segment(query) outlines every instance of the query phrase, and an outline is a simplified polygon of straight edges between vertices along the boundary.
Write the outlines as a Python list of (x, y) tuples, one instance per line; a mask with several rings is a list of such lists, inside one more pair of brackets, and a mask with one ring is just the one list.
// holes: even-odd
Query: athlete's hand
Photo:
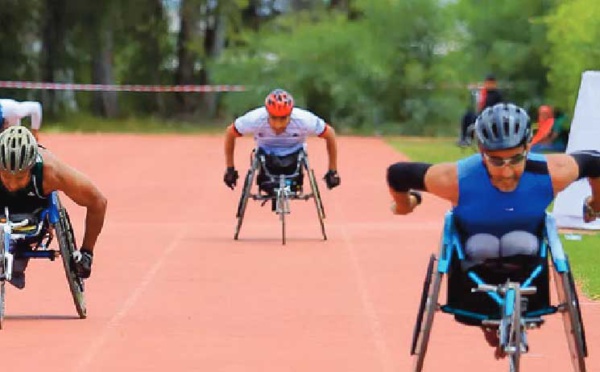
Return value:
[(340, 178), (336, 170), (330, 170), (325, 174), (324, 179), (328, 188), (331, 189), (338, 186), (340, 183)]
[(237, 184), (237, 180), (239, 177), (237, 170), (236, 171), (234, 167), (227, 167), (224, 177), (224, 182), (227, 186), (233, 190)]
[(93, 252), (86, 249), (82, 248), (83, 249), (77, 250), (73, 253), (74, 267), (75, 272), (78, 277), (85, 279), (90, 277), (93, 260)]
[(600, 212), (596, 212), (594, 208), (592, 207), (591, 202), (591, 196), (585, 199), (583, 205), (583, 216), (584, 222), (588, 223), (593, 221), (597, 219), (596, 218), (600, 217)]

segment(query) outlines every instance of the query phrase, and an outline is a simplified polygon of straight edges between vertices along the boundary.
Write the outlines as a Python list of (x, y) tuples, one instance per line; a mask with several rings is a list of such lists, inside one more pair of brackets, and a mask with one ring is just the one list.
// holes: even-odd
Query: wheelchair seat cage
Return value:
[[(497, 330), (499, 343), (497, 352), (509, 356), (509, 371), (518, 372), (520, 368), (520, 355), (529, 351), (526, 330), (541, 327), (545, 315), (561, 313), (568, 342), (572, 365), (576, 372), (586, 372), (587, 344), (575, 285), (567, 256), (562, 248), (554, 218), (547, 212), (540, 236), (540, 244), (537, 256), (513, 257), (493, 259), (489, 265), (477, 265), (464, 270), (460, 263), (466, 259), (460, 234), (456, 227), (452, 211), (446, 213), (440, 248), (439, 257), (432, 255), (429, 260), (411, 346), (411, 354), (416, 356), (413, 371), (422, 371), (435, 312), (439, 311), (453, 315), (458, 322)], [(447, 304), (441, 305), (438, 301), (442, 278), (448, 275)], [(558, 303), (554, 305), (550, 304), (549, 285), (550, 265), (556, 287)]]
[[(307, 154), (304, 149), (300, 150), (295, 161), (295, 169), (289, 174), (274, 174), (272, 169), (267, 166), (268, 161), (267, 154), (256, 148), (252, 153), (250, 159), (251, 166), (247, 173), (238, 205), (236, 216), (238, 220), (234, 237), (237, 241), (242, 224), (248, 200), (260, 201), (262, 205), (270, 201), (272, 205), (272, 209), (279, 217), (282, 228), (282, 244), (286, 244), (286, 215), (291, 214), (290, 200), (305, 200), (314, 199), (324, 240), (327, 239), (324, 223), (325, 214), (314, 171), (310, 166)], [(256, 172), (260, 172), (260, 176), (264, 181), (259, 184), (257, 193), (251, 192)], [(307, 174), (311, 191), (305, 194), (302, 184), (304, 170)]]
[[(5, 283), (11, 280), (13, 275), (13, 265), (15, 259), (36, 259), (43, 258), (54, 261), (56, 257), (61, 256), (67, 279), (76, 309), (80, 318), (86, 318), (83, 280), (76, 276), (73, 266), (73, 254), (76, 248), (72, 227), (70, 223), (67, 211), (61, 206), (57, 191), (48, 196), (48, 207), (26, 214), (11, 214), (6, 206), (0, 218), (0, 328), (1, 330), (4, 322), (5, 299), (6, 295), (5, 288)], [(51, 243), (56, 236), (58, 243), (58, 249), (50, 249)]]

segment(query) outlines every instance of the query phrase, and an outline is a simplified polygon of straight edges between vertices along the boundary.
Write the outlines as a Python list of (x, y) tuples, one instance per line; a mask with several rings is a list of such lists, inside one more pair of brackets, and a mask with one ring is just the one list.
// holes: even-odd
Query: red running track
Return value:
[[(25, 291), (8, 288), (5, 327), (0, 333), (3, 365), (17, 371), (148, 371), (279, 372), (283, 371), (372, 372), (410, 371), (412, 363), (409, 353), (412, 331), (428, 256), (437, 251), (443, 215), (449, 205), (428, 195), (422, 207), (411, 216), (392, 216), (385, 179), (386, 166), (402, 157), (379, 138), (340, 138), (341, 188), (329, 192), (320, 179), (327, 165), (323, 142), (316, 139), (309, 143), (310, 161), (317, 172), (327, 214), (328, 241), (321, 240), (314, 202), (294, 201), (288, 223), (288, 245), (281, 246), (279, 221), (268, 208), (251, 201), (239, 241), (233, 241), (236, 207), (240, 190), (231, 191), (222, 184), (223, 158), (222, 137), (46, 134), (42, 140), (50, 150), (94, 179), (110, 200), (105, 228), (97, 246), (93, 276), (87, 283), (88, 320), (77, 320), (60, 262), (34, 261), (29, 268)], [(495, 361), (479, 330), (455, 324), (449, 315), (437, 313), (425, 371), (508, 371), (507, 360)], [(530, 333), (531, 352), (523, 358), (523, 371), (571, 371), (560, 317), (552, 315), (542, 329)], [(588, 334), (590, 371), (599, 371), (600, 306), (583, 299), (583, 314)], [(247, 171), (251, 139), (238, 140), (237, 165), (242, 175)], [(66, 202), (80, 239), (84, 210), (72, 203)]]

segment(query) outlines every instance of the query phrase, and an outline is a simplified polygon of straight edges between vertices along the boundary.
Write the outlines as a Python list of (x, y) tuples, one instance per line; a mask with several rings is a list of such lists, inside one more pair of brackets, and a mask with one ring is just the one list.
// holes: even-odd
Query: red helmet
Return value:
[(266, 97), (265, 102), (265, 106), (268, 112), (272, 116), (287, 116), (291, 114), (294, 104), (293, 96), (284, 90), (280, 89), (275, 89)]

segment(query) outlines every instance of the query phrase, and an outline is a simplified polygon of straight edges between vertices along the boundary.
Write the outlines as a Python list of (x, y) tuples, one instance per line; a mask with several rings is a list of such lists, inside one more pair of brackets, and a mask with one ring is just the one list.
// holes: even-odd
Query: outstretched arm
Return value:
[(224, 147), (225, 155), (226, 167), (234, 167), (234, 157), (235, 141), (237, 137), (242, 136), (235, 128), (234, 124), (232, 124), (227, 127), (225, 135), (225, 142)]
[(97, 239), (102, 230), (104, 222), (107, 205), (107, 199), (91, 181), (88, 177), (59, 160), (47, 151), (40, 150), (44, 160), (44, 177), (43, 186), (45, 194), (54, 191), (62, 191), (77, 204), (86, 208), (85, 227), (81, 248), (93, 253)]
[(328, 155), (328, 170), (333, 171), (337, 171), (337, 145), (335, 132), (334, 128), (327, 124), (326, 123), (325, 131), (319, 136), (326, 141), (326, 147)]
[(458, 182), (456, 164), (452, 163), (445, 163), (433, 165), (428, 163), (406, 162), (399, 162), (389, 166), (387, 174), (387, 180), (390, 193), (394, 201), (392, 208), (393, 214), (407, 214), (412, 212), (420, 202), (420, 195), (417, 191), (426, 191), (450, 201), (455, 206), (458, 202)]

